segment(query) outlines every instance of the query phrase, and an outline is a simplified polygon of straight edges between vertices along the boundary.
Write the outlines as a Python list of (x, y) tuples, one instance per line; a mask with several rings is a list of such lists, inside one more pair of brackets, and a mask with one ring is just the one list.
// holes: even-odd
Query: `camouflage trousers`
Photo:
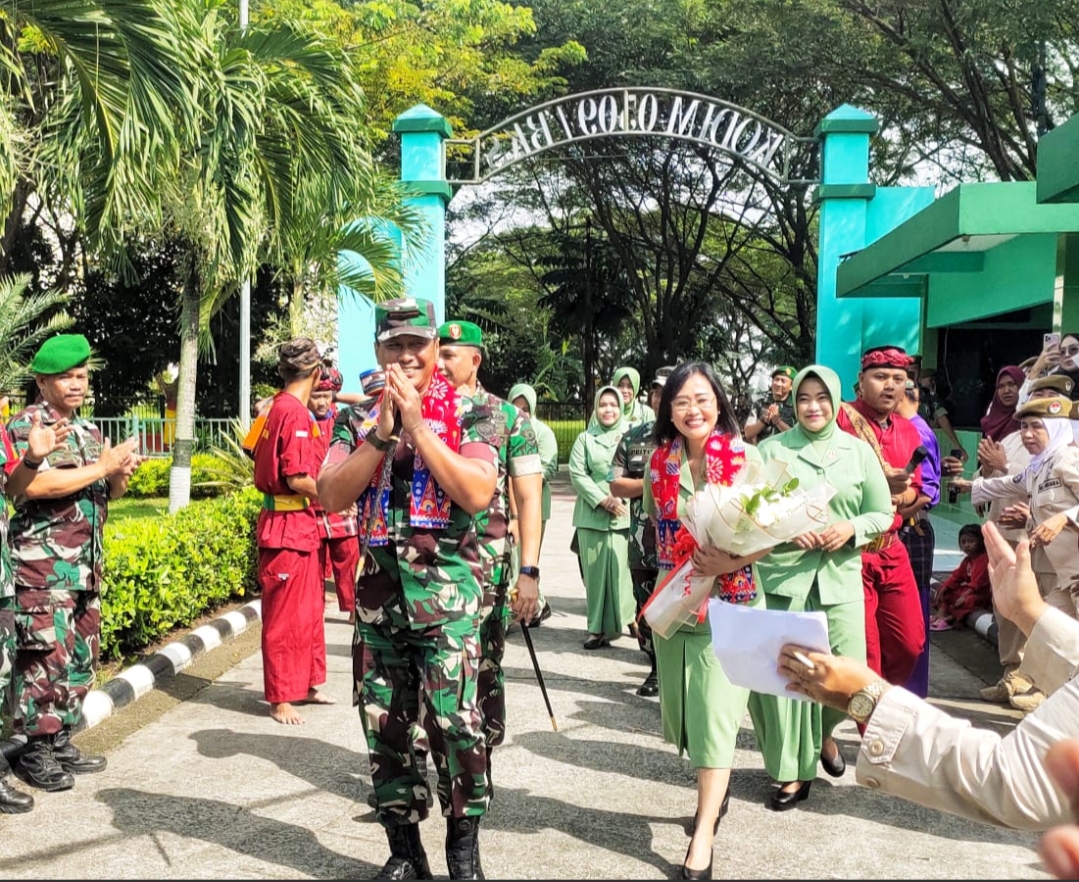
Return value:
[(386, 826), (417, 823), (428, 817), (425, 745), (430, 750), (438, 775), (437, 792), (444, 817), (483, 816), (489, 804), (485, 742), (477, 696), (480, 650), (476, 620), (467, 620), (421, 631), (357, 622), (354, 669), (358, 703), (368, 744), (373, 787), (378, 803), (376, 816)]
[(637, 636), (639, 647), (649, 658), (653, 666), (655, 665), (655, 655), (652, 630), (646, 619), (640, 617), (641, 610), (651, 596), (655, 588), (657, 577), (657, 570), (651, 569), (631, 569), (631, 576), (636, 609), (638, 631)]
[(16, 635), (14, 609), (15, 597), (0, 597), (0, 714), (8, 709), (8, 703), (11, 697), (10, 687), (12, 680), (14, 662), (16, 651)]
[(15, 617), (17, 649), (14, 671), (14, 732), (29, 736), (57, 734), (64, 728), (74, 728), (81, 722), (83, 701), (93, 685), (100, 638), (100, 594), (96, 592), (17, 588)]
[(505, 681), (502, 663), (505, 652), (507, 627), (512, 613), (507, 601), (507, 589), (503, 588), (493, 608), (482, 622), (479, 633), (480, 647), (480, 657), (477, 688), (477, 699), (481, 714), (486, 747), (488, 752), (504, 742), (506, 720)]

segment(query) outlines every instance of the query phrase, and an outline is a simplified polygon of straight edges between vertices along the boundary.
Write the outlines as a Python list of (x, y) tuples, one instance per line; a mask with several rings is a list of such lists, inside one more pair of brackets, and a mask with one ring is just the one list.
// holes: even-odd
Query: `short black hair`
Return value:
[(708, 363), (697, 361), (681, 364), (668, 376), (658, 408), (653, 436), (656, 443), (662, 445), (672, 441), (679, 433), (673, 422), (672, 415), (672, 402), (689, 378), (695, 374), (703, 376), (712, 387), (717, 399), (718, 409), (716, 428), (722, 432), (736, 436), (740, 435), (737, 421), (727, 395), (713, 369)]
[(969, 536), (977, 540), (979, 550), (985, 550), (985, 544), (983, 535), (980, 524), (969, 523), (962, 526), (958, 533), (958, 537)]

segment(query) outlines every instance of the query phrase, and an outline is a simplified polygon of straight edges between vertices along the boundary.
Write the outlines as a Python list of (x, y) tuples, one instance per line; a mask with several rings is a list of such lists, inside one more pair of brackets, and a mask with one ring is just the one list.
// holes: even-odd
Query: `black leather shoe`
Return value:
[(552, 609), (549, 603), (545, 601), (544, 607), (540, 612), (528, 625), (531, 628), (539, 627), (542, 623), (551, 617), (552, 613)]
[(375, 878), (396, 880), (415, 879), (423, 879), (428, 880), (433, 878), (426, 854), (420, 841), (419, 824), (403, 824), (385, 828), (392, 855)]
[(9, 785), (6, 772), (0, 775), (0, 813), (9, 814), (19, 814), (31, 811), (34, 805), (34, 800), (32, 796)]
[(657, 676), (654, 671), (646, 677), (645, 681), (640, 685), (636, 691), (636, 695), (644, 697), (655, 697), (659, 693)]
[[(713, 866), (714, 856), (709, 862), (706, 868), (699, 870), (695, 870), (688, 867), (684, 862), (681, 868), (680, 875), (680, 879), (693, 880), (711, 880), (713, 877)], [(686, 861), (689, 855), (689, 850), (687, 849)]]
[(812, 781), (800, 782), (800, 786), (795, 791), (785, 791), (781, 788), (776, 791), (770, 799), (769, 806), (773, 811), (785, 811), (794, 808), (799, 803), (807, 799), (809, 795)]
[(15, 772), (20, 779), (34, 787), (50, 792), (60, 791), (72, 788), (75, 783), (74, 777), (63, 769), (53, 753), (52, 744), (53, 736), (36, 736), (31, 739), (26, 750), (20, 757)]
[[(722, 820), (729, 810), (731, 789), (729, 785), (723, 800), (717, 818), (714, 825), (714, 835), (718, 834), (719, 827)], [(696, 832), (697, 822), (697, 814), (695, 813), (692, 823), (687, 834), (691, 836)]]
[(89, 774), (103, 771), (107, 766), (107, 759), (103, 756), (83, 755), (70, 740), (70, 732), (65, 729), (55, 736), (53, 743), (53, 754), (65, 772), (72, 774)]
[(596, 650), (603, 647), (610, 646), (610, 641), (605, 635), (590, 635), (582, 644), (584, 649), (589, 650)]
[(835, 778), (841, 778), (845, 772), (846, 766), (845, 758), (836, 744), (837, 753), (835, 759), (827, 759), (822, 751), (820, 758), (820, 762), (825, 771), (831, 776)]

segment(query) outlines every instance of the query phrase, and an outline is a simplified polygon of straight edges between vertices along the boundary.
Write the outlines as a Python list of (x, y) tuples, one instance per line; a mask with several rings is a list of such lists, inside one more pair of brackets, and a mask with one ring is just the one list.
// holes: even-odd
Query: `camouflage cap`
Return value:
[(30, 371), (35, 374), (47, 375), (63, 373), (88, 361), (91, 356), (90, 344), (85, 336), (80, 334), (58, 334), (44, 341), (35, 355), (30, 365)]
[(1058, 395), (1070, 398), (1074, 385), (1074, 381), (1066, 375), (1062, 374), (1051, 374), (1031, 381), (1029, 391), (1031, 395), (1039, 391), (1049, 390)]
[(434, 305), (431, 301), (420, 298), (405, 297), (383, 301), (375, 305), (376, 338), (378, 342), (384, 342), (394, 337), (407, 335), (420, 337), (431, 340), (436, 339), (437, 335)]
[(441, 325), (438, 330), (440, 344), (453, 345), (464, 345), (484, 349), (484, 342), (481, 328), (474, 323), (466, 321), (450, 321)]
[(1070, 419), (1073, 407), (1070, 399), (1058, 396), (1031, 400), (1016, 410), (1015, 416), (1018, 420), (1024, 417), (1057, 418)]

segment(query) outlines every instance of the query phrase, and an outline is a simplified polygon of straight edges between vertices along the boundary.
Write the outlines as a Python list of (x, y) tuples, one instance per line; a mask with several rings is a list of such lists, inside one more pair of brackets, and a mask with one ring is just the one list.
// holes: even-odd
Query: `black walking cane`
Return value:
[(554, 732), (558, 730), (556, 721), (539, 664), (537, 658), (530, 633), (529, 626), (522, 621), (521, 628), (532, 663), (536, 677), (542, 693)]

